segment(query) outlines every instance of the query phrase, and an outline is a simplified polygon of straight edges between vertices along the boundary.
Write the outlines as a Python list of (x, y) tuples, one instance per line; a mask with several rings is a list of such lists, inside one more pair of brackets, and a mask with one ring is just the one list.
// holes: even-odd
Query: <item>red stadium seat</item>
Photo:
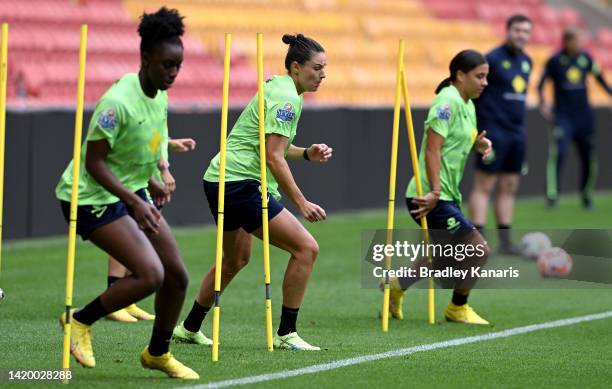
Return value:
[(563, 7), (560, 11), (559, 16), (561, 24), (565, 27), (570, 26), (580, 26), (584, 25), (583, 21), (579, 13), (575, 10), (567, 7)]

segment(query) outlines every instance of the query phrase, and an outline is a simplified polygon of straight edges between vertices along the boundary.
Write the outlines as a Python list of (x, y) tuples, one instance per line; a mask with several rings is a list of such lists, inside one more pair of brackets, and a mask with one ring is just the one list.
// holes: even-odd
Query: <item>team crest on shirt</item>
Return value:
[(511, 62), (507, 60), (503, 60), (501, 64), (504, 69), (509, 70), (511, 67)]
[(108, 130), (114, 130), (116, 126), (117, 122), (116, 115), (112, 109), (108, 109), (103, 112), (102, 112), (98, 118), (97, 122), (99, 126), (103, 129)]
[(278, 119), (285, 122), (291, 122), (295, 116), (295, 112), (293, 111), (293, 107), (290, 103), (286, 103), (283, 107), (277, 110), (276, 117)]
[(450, 118), (452, 114), (450, 107), (448, 104), (443, 104), (437, 108), (436, 115), (437, 119), (448, 121)]
[(581, 68), (586, 69), (588, 66), (588, 60), (585, 55), (580, 55), (577, 60), (577, 63)]

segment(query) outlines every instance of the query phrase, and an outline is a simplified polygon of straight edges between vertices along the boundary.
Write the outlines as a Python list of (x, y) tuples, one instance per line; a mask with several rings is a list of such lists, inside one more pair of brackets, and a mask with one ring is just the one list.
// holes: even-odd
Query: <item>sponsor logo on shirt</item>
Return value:
[(278, 109), (276, 113), (276, 118), (281, 120), (282, 121), (287, 122), (291, 122), (295, 116), (295, 112), (293, 112), (293, 108), (291, 104), (290, 103), (286, 103), (283, 107), (283, 108)]
[(115, 112), (111, 109), (107, 109), (106, 111), (102, 112), (98, 118), (97, 122), (100, 127), (101, 128), (107, 130), (114, 130), (116, 127), (117, 122)]
[(449, 105), (447, 104), (443, 104), (437, 108), (436, 115), (437, 119), (448, 121), (450, 118), (452, 113)]
[(526, 89), (527, 85), (523, 77), (519, 75), (516, 75), (512, 82), (512, 86), (516, 93), (523, 93)]
[(579, 84), (582, 79), (582, 71), (578, 68), (574, 66), (572, 66), (567, 70), (566, 75), (568, 81), (573, 84)]

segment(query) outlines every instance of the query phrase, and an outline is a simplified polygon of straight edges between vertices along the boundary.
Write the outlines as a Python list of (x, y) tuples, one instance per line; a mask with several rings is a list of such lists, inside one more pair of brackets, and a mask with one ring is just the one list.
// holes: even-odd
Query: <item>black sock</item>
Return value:
[(484, 225), (474, 224), (474, 226), (478, 231), (479, 233), (483, 234), (484, 230)]
[(280, 337), (288, 334), (292, 332), (297, 332), (296, 325), (299, 308), (288, 308), (283, 305), (282, 308), (280, 324), (277, 333)]
[(73, 317), (78, 321), (83, 324), (90, 325), (101, 318), (106, 316), (109, 312), (102, 306), (100, 296), (99, 296), (83, 308), (74, 313)]
[(122, 278), (123, 277), (109, 276), (107, 278), (107, 287), (110, 287), (113, 283)]
[(453, 291), (452, 299), (452, 303), (455, 305), (459, 306), (464, 305), (466, 304), (468, 299), (468, 295), (464, 295), (460, 294), (455, 291)]
[(200, 329), (203, 321), (206, 315), (212, 307), (206, 307), (202, 306), (195, 300), (193, 306), (183, 324), (184, 328), (191, 332), (198, 332)]
[(511, 225), (502, 224), (498, 224), (498, 231), (499, 235), (500, 245), (503, 246), (507, 247), (511, 245), (510, 238), (510, 233)]
[(148, 348), (149, 354), (153, 356), (161, 356), (169, 351), (169, 346), (172, 334), (172, 331), (164, 331), (160, 330), (156, 327), (154, 327), (152, 333), (151, 339)]

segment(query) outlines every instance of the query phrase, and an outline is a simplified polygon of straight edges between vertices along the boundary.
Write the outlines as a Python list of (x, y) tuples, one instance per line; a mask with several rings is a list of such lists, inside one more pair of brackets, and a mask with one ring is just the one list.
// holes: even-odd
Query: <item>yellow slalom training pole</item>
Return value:
[(3, 211), (4, 162), (5, 158), (5, 141), (6, 119), (6, 104), (8, 68), (7, 69), (8, 47), (8, 24), (3, 22), (1, 30), (0, 66), (0, 273), (1, 275), (2, 263), (2, 233)]
[[(389, 195), (387, 215), (387, 228), (386, 243), (392, 245), (394, 222), (395, 197), (396, 187), (396, 178), (397, 162), (400, 109), (401, 77), (401, 71), (403, 62), (404, 50), (404, 39), (399, 41), (399, 50), (397, 64), (396, 86), (394, 106), (391, 154), (389, 184)], [(388, 332), (389, 310), (390, 286), (390, 279), (386, 271), (384, 281), (382, 319), (382, 332)], [(390, 271), (391, 265), (391, 257), (386, 255), (386, 269)]]
[(72, 307), (74, 272), (77, 217), (79, 176), (80, 164), (84, 98), (85, 86), (85, 74), (88, 25), (82, 24), (80, 32), (79, 68), (77, 94), (77, 106), (75, 118), (72, 179), (72, 184), (70, 214), (68, 248), (66, 274), (65, 320), (63, 344), (62, 367), (65, 370), (69, 369), (70, 355), (71, 319), (70, 311)]
[(230, 71), (231, 49), (231, 34), (227, 33), (225, 37), (224, 70), (222, 97), (221, 124), (220, 139), (220, 157), (219, 180), (218, 203), (217, 229), (215, 270), (214, 301), (213, 316), (213, 331), (212, 362), (218, 361), (219, 338), (220, 310), (221, 280), (222, 268), (223, 244), (224, 210), (225, 186), (226, 150), (227, 125), (229, 98), (229, 85)]
[(257, 55), (258, 109), (260, 168), (262, 207), (262, 229), (263, 251), (265, 289), (265, 303), (266, 333), (267, 345), (268, 351), (273, 351), (272, 314), (270, 286), (270, 265), (269, 242), (268, 217), (267, 167), (266, 158), (264, 103), (263, 74), (263, 33), (257, 33)]
[[(411, 108), (404, 65), (402, 63), (401, 80), (405, 114), (412, 166), (415, 179), (417, 196), (423, 196), (420, 174), (413, 123), (411, 112)], [(428, 278), (428, 320), (430, 324), (434, 324), (435, 320), (434, 305), (435, 292), (433, 278)], [(426, 247), (429, 243), (429, 235), (426, 217), (421, 217), (421, 225), (424, 235)], [(429, 254), (428, 257), (429, 262), (431, 265), (432, 259)]]

